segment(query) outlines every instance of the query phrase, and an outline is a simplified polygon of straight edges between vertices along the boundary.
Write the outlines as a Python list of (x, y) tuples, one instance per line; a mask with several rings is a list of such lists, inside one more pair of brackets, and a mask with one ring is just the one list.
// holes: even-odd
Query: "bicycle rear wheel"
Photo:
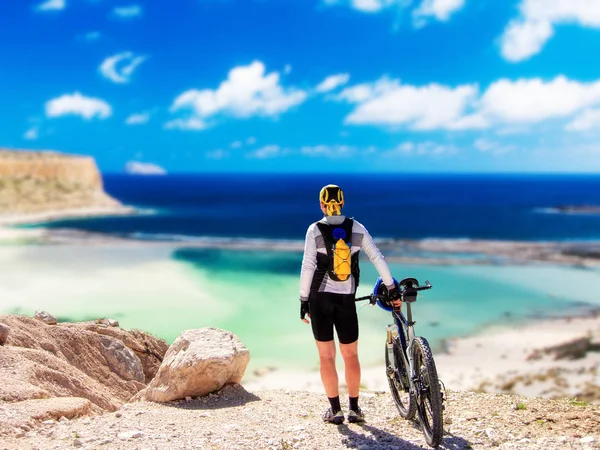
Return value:
[(393, 355), (395, 364), (392, 365), (386, 342), (385, 350), (386, 366), (386, 373), (391, 393), (401, 417), (409, 420), (414, 418), (416, 411), (416, 404), (414, 396), (410, 391), (410, 387), (407, 368), (402, 353), (401, 340), (397, 337), (393, 341)]
[(426, 339), (422, 337), (416, 337), (413, 344), (412, 349), (414, 361), (415, 373), (417, 378), (416, 385), (416, 398), (417, 412), (427, 443), (433, 447), (437, 447), (441, 442), (443, 435), (443, 415), (442, 396), (436, 368), (430, 347)]

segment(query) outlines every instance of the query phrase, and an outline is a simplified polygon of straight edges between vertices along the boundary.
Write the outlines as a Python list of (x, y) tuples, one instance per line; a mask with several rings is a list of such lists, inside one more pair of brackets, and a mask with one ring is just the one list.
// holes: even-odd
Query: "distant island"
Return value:
[(557, 212), (569, 214), (600, 214), (600, 205), (561, 205), (554, 208)]
[(88, 156), (71, 155), (50, 151), (37, 151), (0, 149), (0, 221), (6, 223), (49, 219), (72, 216), (127, 213), (132, 211), (104, 191), (102, 178), (94, 159)]

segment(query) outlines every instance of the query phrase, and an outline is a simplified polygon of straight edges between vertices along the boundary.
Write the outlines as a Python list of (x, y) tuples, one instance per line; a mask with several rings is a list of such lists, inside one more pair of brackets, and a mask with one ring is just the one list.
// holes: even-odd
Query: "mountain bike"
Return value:
[(391, 393), (401, 417), (412, 421), (417, 416), (428, 445), (435, 448), (440, 444), (443, 434), (444, 391), (438, 378), (437, 371), (432, 352), (426, 339), (415, 335), (411, 305), (417, 300), (418, 292), (433, 288), (427, 280), (422, 287), (415, 278), (405, 278), (398, 285), (401, 300), (406, 306), (406, 316), (402, 313), (401, 308), (394, 308), (389, 300), (385, 284), (379, 278), (372, 295), (356, 298), (357, 301), (368, 300), (371, 305), (376, 304), (391, 313), (395, 323), (386, 327), (387, 334), (385, 346), (386, 375)]

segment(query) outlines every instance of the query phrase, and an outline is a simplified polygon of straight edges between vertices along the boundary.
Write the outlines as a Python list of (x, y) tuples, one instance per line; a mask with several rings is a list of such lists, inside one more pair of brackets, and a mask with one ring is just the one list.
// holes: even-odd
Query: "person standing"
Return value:
[(325, 422), (341, 425), (345, 419), (340, 405), (338, 376), (335, 363), (336, 349), (334, 338), (334, 327), (337, 334), (340, 352), (344, 360), (346, 381), (349, 398), (348, 422), (355, 423), (364, 421), (364, 414), (358, 404), (361, 370), (357, 351), (359, 330), (355, 299), (360, 274), (358, 258), (360, 250), (364, 251), (374, 265), (396, 307), (400, 304), (397, 287), (384, 258), (365, 227), (357, 221), (343, 215), (344, 193), (338, 185), (327, 185), (321, 189), (319, 196), (321, 210), (324, 215), (322, 219), (310, 225), (307, 230), (300, 279), (300, 317), (303, 322), (311, 324), (319, 356), (321, 378), (330, 406), (322, 416)]

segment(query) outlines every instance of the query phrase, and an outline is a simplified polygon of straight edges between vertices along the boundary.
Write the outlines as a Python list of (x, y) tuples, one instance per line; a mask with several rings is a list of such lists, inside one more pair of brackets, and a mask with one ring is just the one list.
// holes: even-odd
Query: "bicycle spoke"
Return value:
[(413, 353), (414, 363), (416, 368), (417, 378), (416, 382), (417, 400), (417, 410), (422, 427), (428, 444), (435, 447), (440, 443), (443, 435), (442, 400), (437, 373), (429, 345), (424, 338), (419, 337), (414, 340)]
[(410, 392), (407, 372), (402, 354), (402, 349), (400, 339), (395, 339), (393, 346), (393, 361), (390, 360), (390, 356), (386, 344), (386, 373), (391, 393), (400, 414), (403, 418), (412, 419), (416, 412), (416, 404), (415, 399)]

